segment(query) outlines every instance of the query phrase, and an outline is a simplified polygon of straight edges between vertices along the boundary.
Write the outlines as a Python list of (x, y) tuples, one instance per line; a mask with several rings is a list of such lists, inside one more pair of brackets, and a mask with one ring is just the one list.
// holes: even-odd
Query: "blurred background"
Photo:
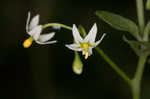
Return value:
[[(35, 43), (28, 49), (23, 48), (22, 44), (24, 40), (29, 37), (26, 33), (25, 28), (27, 16), (28, 11), (30, 11), (32, 16), (35, 16), (36, 14), (40, 14), (40, 24), (45, 24), (51, 22), (57, 22), (72, 26), (72, 24), (83, 25), (88, 32), (96, 21), (98, 28), (98, 35), (97, 39), (99, 39), (103, 33), (107, 33), (107, 35), (99, 46), (106, 53), (119, 65), (121, 69), (127, 73), (131, 77), (133, 77), (136, 67), (137, 57), (134, 53), (129, 47), (122, 39), (123, 34), (124, 34), (131, 38), (129, 34), (126, 32), (116, 30), (111, 27), (98, 18), (95, 14), (95, 11), (99, 10), (103, 10), (116, 13), (128, 18), (136, 22), (137, 23), (135, 0), (1, 0), (0, 5), (0, 26), (1, 30), (0, 35), (0, 90), (0, 98), (5, 99), (89, 99), (93, 98), (104, 99), (132, 99), (130, 90), (128, 86), (97, 53), (94, 49), (93, 51), (93, 55), (86, 60), (81, 56), (81, 58), (84, 64), (84, 68), (83, 72), (80, 76), (73, 73), (72, 68), (72, 63), (74, 56), (74, 52), (64, 47), (64, 45), (72, 43), (72, 32), (68, 30), (63, 29), (55, 31), (57, 35), (53, 38), (58, 40), (58, 44), (46, 45), (39, 45)], [(147, 64), (144, 74), (142, 85), (142, 99), (149, 99), (150, 95), (149, 93), (150, 89), (150, 75), (149, 71), (150, 69)], [(147, 12), (146, 19), (150, 18), (148, 12)]]

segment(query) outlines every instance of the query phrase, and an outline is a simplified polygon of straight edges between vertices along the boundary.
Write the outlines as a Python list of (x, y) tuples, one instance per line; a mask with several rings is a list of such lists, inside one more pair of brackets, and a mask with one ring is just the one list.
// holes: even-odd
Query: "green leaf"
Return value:
[(119, 30), (126, 31), (132, 34), (136, 39), (140, 40), (139, 31), (137, 25), (132, 21), (119, 15), (112, 13), (104, 11), (97, 11), (96, 14), (97, 16), (110, 25), (114, 28)]
[(83, 26), (81, 25), (79, 25), (78, 29), (82, 36), (85, 37), (87, 33), (86, 32)]
[(143, 37), (144, 41), (148, 41), (149, 39), (150, 27), (150, 22), (149, 20), (144, 30), (144, 39)]

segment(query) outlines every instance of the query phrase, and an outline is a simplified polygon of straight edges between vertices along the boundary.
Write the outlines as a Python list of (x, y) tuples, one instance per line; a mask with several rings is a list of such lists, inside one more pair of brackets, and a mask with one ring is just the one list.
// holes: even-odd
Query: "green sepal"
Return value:
[(104, 11), (97, 11), (96, 14), (97, 16), (110, 25), (114, 28), (122, 31), (126, 31), (130, 33), (138, 40), (140, 40), (139, 31), (137, 25), (132, 21), (119, 15), (112, 13)]
[(85, 28), (81, 25), (79, 25), (78, 29), (80, 33), (82, 36), (82, 37), (86, 37), (86, 33), (87, 35)]

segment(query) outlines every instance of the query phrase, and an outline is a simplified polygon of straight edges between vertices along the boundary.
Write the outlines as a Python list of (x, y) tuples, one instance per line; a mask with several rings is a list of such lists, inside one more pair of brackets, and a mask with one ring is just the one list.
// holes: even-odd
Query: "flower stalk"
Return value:
[(72, 27), (62, 24), (58, 23), (50, 23), (43, 25), (42, 29), (44, 29), (48, 27), (52, 27), (55, 26), (67, 29), (72, 31)]
[(119, 74), (121, 78), (125, 80), (129, 85), (131, 85), (131, 81), (129, 77), (115, 64), (102, 50), (99, 48), (97, 47), (95, 48), (99, 55), (103, 57), (103, 58), (115, 71), (115, 73), (116, 71), (118, 75)]

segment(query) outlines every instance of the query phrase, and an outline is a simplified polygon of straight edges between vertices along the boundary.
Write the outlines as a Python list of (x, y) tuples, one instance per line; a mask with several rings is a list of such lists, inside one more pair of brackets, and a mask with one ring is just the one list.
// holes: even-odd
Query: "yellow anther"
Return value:
[(91, 47), (91, 44), (87, 42), (88, 43), (80, 43), (80, 48), (82, 48), (83, 52), (82, 50), (82, 55), (86, 56), (85, 57), (85, 59), (87, 59), (89, 55), (88, 53), (88, 49), (90, 45)]
[(86, 52), (85, 55), (85, 59), (89, 58), (88, 57), (88, 52)]
[(88, 57), (88, 51), (82, 51), (82, 55), (86, 56), (85, 57), (86, 60)]
[(82, 51), (82, 55), (85, 55), (85, 51)]
[(25, 40), (23, 44), (24, 48), (29, 48), (31, 45), (34, 39), (32, 38), (34, 37), (29, 37), (29, 38)]

